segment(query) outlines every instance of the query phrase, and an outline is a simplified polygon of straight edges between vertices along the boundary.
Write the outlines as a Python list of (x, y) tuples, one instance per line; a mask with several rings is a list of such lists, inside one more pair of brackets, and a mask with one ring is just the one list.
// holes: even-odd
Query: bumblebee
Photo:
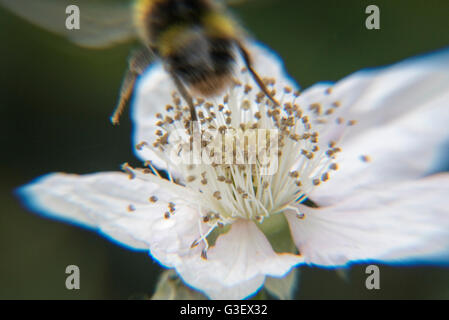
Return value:
[[(51, 31), (67, 36), (70, 40), (78, 45), (97, 48), (110, 46), (114, 44), (138, 37), (143, 45), (140, 49), (133, 51), (129, 58), (128, 67), (121, 88), (117, 106), (111, 118), (112, 123), (117, 124), (120, 116), (131, 96), (137, 79), (155, 59), (159, 59), (173, 80), (179, 92), (189, 106), (192, 120), (197, 120), (192, 95), (208, 97), (219, 94), (232, 83), (233, 69), (236, 63), (237, 53), (241, 56), (248, 70), (260, 88), (273, 103), (280, 105), (269, 92), (253, 67), (250, 55), (243, 44), (245, 38), (243, 29), (228, 13), (222, 3), (212, 0), (136, 0), (132, 2), (116, 0), (0, 0), (3, 5), (24, 18)], [(65, 7), (75, 3), (80, 8), (80, 30), (66, 30), (65, 25)]]

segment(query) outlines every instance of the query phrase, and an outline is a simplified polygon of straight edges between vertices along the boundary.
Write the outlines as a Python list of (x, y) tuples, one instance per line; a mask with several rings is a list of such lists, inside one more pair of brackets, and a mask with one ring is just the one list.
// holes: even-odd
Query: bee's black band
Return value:
[(147, 27), (151, 32), (153, 38), (158, 39), (160, 35), (169, 28), (175, 25), (181, 24), (182, 25), (197, 25), (201, 24), (201, 17), (210, 10), (210, 6), (209, 1), (199, 0), (164, 0), (156, 3), (150, 12), (150, 17), (146, 20), (148, 23)]
[(191, 84), (207, 80), (211, 75), (220, 76), (230, 73), (235, 59), (233, 55), (233, 43), (231, 39), (208, 38), (204, 39), (200, 39), (197, 41), (207, 41), (207, 52), (201, 52), (201, 54), (208, 56), (198, 57), (198, 46), (202, 44), (192, 41), (180, 50), (166, 58), (170, 65), (175, 73), (185, 82)]

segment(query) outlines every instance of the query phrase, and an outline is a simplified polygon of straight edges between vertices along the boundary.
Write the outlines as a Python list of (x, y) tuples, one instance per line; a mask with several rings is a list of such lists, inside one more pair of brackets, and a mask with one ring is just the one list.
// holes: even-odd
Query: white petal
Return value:
[[(111, 239), (135, 249), (149, 249), (153, 257), (165, 266), (175, 268), (188, 284), (204, 292), (211, 297), (218, 298), (241, 299), (254, 293), (262, 286), (266, 275), (281, 276), (288, 272), (291, 267), (301, 262), (303, 258), (290, 254), (276, 254), (262, 232), (251, 222), (238, 222), (231, 227), (231, 231), (219, 237), (215, 247), (209, 249), (207, 262), (201, 258), (201, 245), (192, 249), (190, 245), (206, 231), (204, 225), (199, 226), (199, 214), (195, 206), (183, 201), (175, 193), (163, 190), (164, 184), (170, 183), (165, 180), (159, 184), (141, 180), (137, 178), (131, 180), (126, 173), (97, 173), (87, 175), (51, 174), (21, 188), (19, 193), (29, 207), (47, 216), (94, 229)], [(163, 218), (170, 201), (175, 201), (175, 212), (169, 219)], [(150, 196), (155, 196), (159, 199), (154, 204), (149, 201)]]
[[(449, 50), (423, 57), (410, 59), (387, 68), (369, 71), (361, 71), (342, 80), (334, 86), (331, 94), (326, 94), (324, 86), (320, 98), (315, 92), (313, 97), (306, 91), (301, 98), (307, 103), (318, 102), (328, 106), (337, 100), (341, 105), (331, 117), (326, 131), (319, 134), (322, 145), (327, 145), (328, 141), (341, 139), (340, 144), (343, 150), (337, 157), (339, 169), (327, 183), (323, 184), (311, 194), (311, 198), (323, 205), (329, 205), (356, 191), (378, 184), (416, 178), (428, 173), (436, 167), (443, 150), (439, 150), (449, 139), (449, 61)], [(345, 120), (344, 125), (337, 125), (334, 120), (342, 116)], [(357, 125), (350, 127), (346, 127), (347, 120), (357, 120)], [(369, 156), (370, 162), (362, 162), (362, 156)]]
[[(141, 76), (137, 84), (135, 96), (132, 108), (132, 117), (134, 124), (134, 143), (137, 144), (144, 141), (151, 145), (156, 139), (155, 131), (159, 128), (155, 124), (158, 120), (155, 114), (160, 113), (164, 114), (166, 105), (173, 104), (172, 97), (172, 92), (176, 91), (173, 81), (160, 63), (156, 63), (146, 72)], [(288, 76), (284, 70), (283, 64), (279, 57), (265, 46), (251, 42), (247, 44), (255, 69), (262, 78), (265, 77), (275, 78), (277, 81), (276, 85), (280, 92), (280, 88), (285, 85), (296, 86), (293, 80)], [(145, 147), (140, 150), (136, 150), (136, 155), (145, 161), (150, 160), (160, 169), (167, 169), (167, 162), (148, 148)], [(243, 67), (243, 63), (240, 59), (236, 68), (238, 70)], [(176, 176), (180, 175), (175, 172)]]
[[(298, 86), (295, 81), (287, 72), (285, 68), (284, 63), (281, 57), (275, 52), (265, 45), (261, 43), (254, 41), (246, 43), (247, 48), (250, 52), (254, 67), (254, 68), (261, 78), (267, 77), (276, 79), (276, 84), (277, 82), (281, 87), (287, 85), (291, 86), (296, 89)], [(240, 61), (240, 67), (243, 67), (243, 63), (244, 62)]]
[[(157, 113), (164, 113), (166, 105), (173, 104), (172, 99), (172, 93), (175, 89), (173, 82), (163, 67), (161, 63), (157, 62), (152, 65), (139, 79), (137, 83), (132, 104), (131, 114), (134, 125), (133, 141), (135, 145), (144, 142), (152, 145), (158, 137), (155, 135), (155, 131), (160, 128), (155, 124), (159, 119), (155, 118)], [(145, 147), (140, 150), (135, 150), (137, 156), (145, 161), (150, 160), (160, 169), (167, 169), (166, 161), (162, 159), (149, 148)]]
[(218, 282), (212, 282), (207, 285), (207, 289), (202, 290), (210, 299), (217, 300), (238, 300), (245, 299), (249, 298), (258, 292), (258, 290), (262, 287), (265, 280), (265, 276), (259, 275), (255, 277), (236, 284), (232, 286), (225, 286)]
[(277, 277), (281, 277), (290, 271), (292, 267), (302, 262), (304, 258), (300, 256), (286, 253), (278, 254), (274, 252), (266, 237), (253, 222), (241, 220), (233, 223), (230, 231), (218, 238), (215, 246), (210, 248), (207, 253), (208, 260), (201, 259), (199, 255), (193, 255), (189, 258), (185, 257), (181, 264), (175, 267), (185, 282), (202, 291), (211, 298), (226, 299), (242, 299), (254, 293), (263, 283), (266, 275)]
[[(159, 246), (164, 246), (164, 255), (158, 252), (157, 259), (167, 260), (168, 255), (181, 250), (179, 238), (188, 235), (187, 231), (192, 231), (187, 226), (192, 217), (198, 218), (196, 211), (179, 201), (175, 201), (175, 196), (165, 191), (157, 184), (137, 179), (130, 180), (127, 174), (109, 172), (85, 175), (51, 174), (19, 189), (19, 193), (29, 207), (50, 217), (95, 229), (114, 240), (135, 249), (154, 249), (158, 251)], [(176, 214), (169, 219), (163, 218), (170, 200), (176, 202)], [(185, 235), (179, 235), (176, 225), (179, 220), (183, 220)], [(155, 204), (149, 201), (149, 196), (156, 196), (158, 200)], [(194, 239), (199, 235), (197, 227), (194, 234), (190, 238)], [(159, 238), (164, 237), (163, 241)]]
[(353, 262), (374, 260), (389, 263), (402, 263), (414, 261), (432, 263), (440, 262), (449, 258), (449, 212), (447, 198), (449, 191), (449, 174), (441, 174), (414, 181), (410, 181), (361, 192), (334, 206), (316, 209), (301, 206), (300, 210), (305, 213), (305, 218), (301, 221), (291, 212), (286, 214), (294, 240), (306, 263), (327, 266), (340, 266)]

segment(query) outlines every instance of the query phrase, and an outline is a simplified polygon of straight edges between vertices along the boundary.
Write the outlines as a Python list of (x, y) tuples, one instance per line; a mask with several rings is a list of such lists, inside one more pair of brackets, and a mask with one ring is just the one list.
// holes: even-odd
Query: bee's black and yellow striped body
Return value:
[(230, 82), (233, 67), (235, 63), (235, 45), (240, 33), (236, 24), (217, 3), (209, 0), (140, 0), (136, 3), (135, 12), (137, 25), (143, 41), (151, 48), (153, 52), (161, 58), (169, 69), (177, 76), (196, 94), (208, 96), (220, 93)]
[[(61, 17), (60, 12), (73, 2), (71, 0), (0, 0), (0, 3), (28, 20), (49, 30), (66, 36), (72, 41), (82, 46), (98, 48), (107, 46), (133, 38), (139, 34), (145, 47), (133, 52), (128, 62), (128, 68), (123, 81), (117, 106), (111, 118), (113, 123), (118, 123), (119, 118), (131, 96), (137, 79), (152, 61), (153, 56), (158, 56), (170, 74), (178, 90), (190, 107), (192, 119), (197, 119), (191, 93), (195, 95), (210, 96), (219, 94), (232, 83), (233, 68), (239, 53), (244, 63), (260, 88), (273, 103), (280, 105), (269, 92), (252, 66), (250, 56), (243, 44), (244, 32), (230, 16), (225, 9), (218, 0), (101, 0), (76, 0), (82, 11), (80, 16), (82, 28), (76, 32), (68, 31), (63, 23), (59, 23)], [(133, 1), (132, 11), (128, 4)]]

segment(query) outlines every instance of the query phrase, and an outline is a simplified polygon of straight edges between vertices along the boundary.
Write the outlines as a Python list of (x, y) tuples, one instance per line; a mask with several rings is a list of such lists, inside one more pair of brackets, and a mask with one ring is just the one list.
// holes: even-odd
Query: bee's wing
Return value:
[[(0, 5), (4, 6), (19, 16), (37, 25), (55, 33), (66, 36), (71, 41), (81, 46), (90, 47), (105, 47), (134, 38), (137, 34), (133, 24), (132, 13), (132, 2), (124, 0), (0, 0)], [(80, 13), (80, 29), (70, 30), (66, 28), (66, 20), (69, 16), (65, 9), (70, 5), (78, 5)]]

